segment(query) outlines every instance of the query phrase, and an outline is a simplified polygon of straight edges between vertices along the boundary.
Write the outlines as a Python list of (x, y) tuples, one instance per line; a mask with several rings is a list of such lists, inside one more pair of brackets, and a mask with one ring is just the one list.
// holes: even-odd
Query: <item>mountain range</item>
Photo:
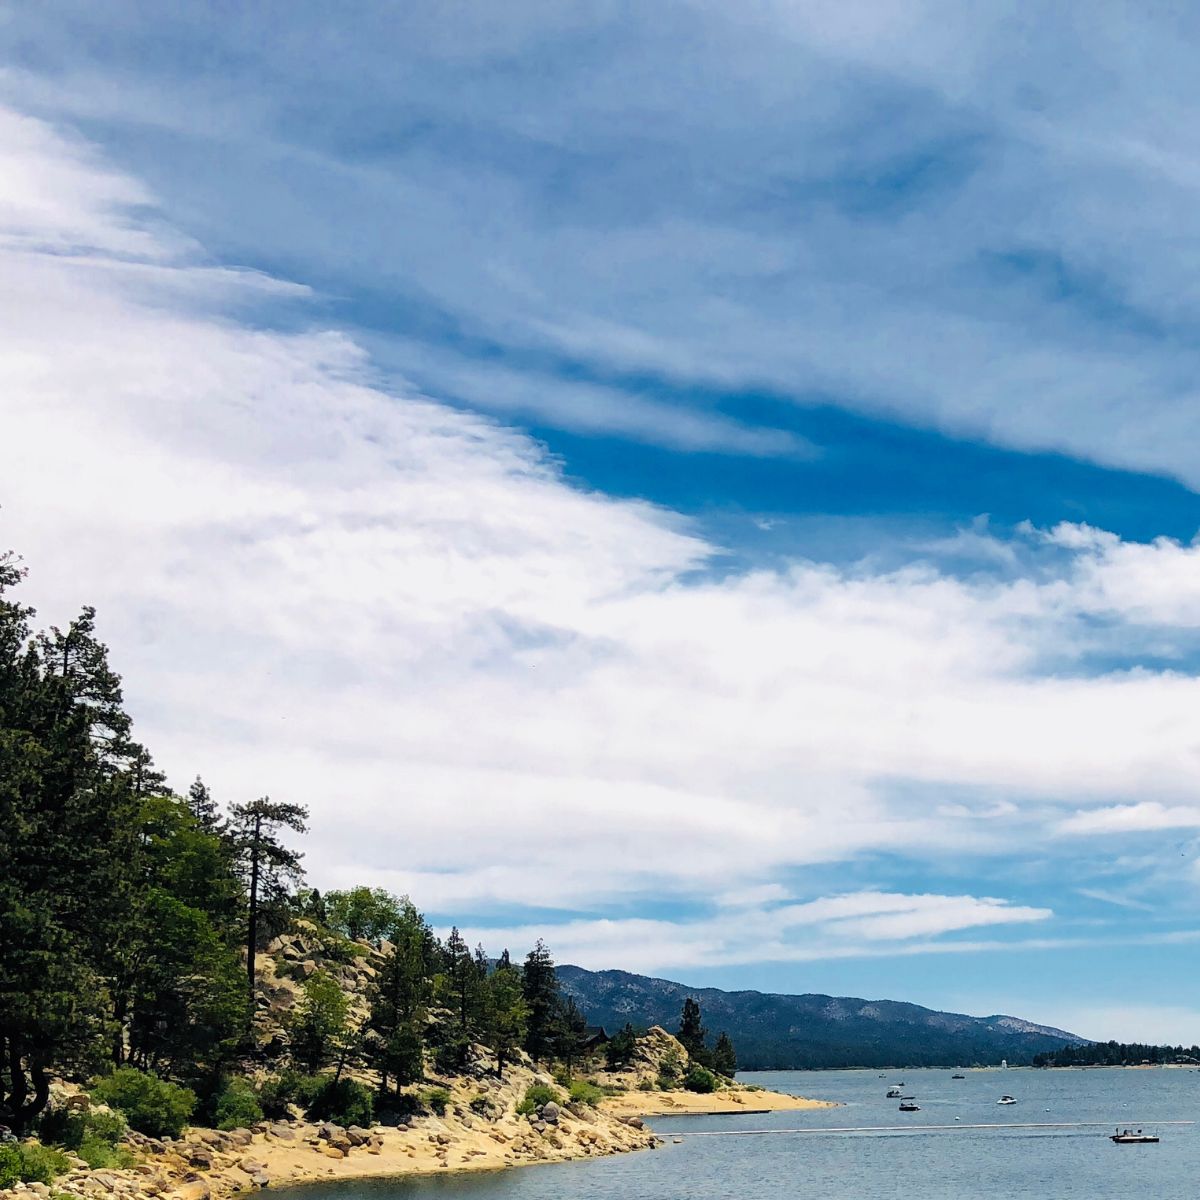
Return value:
[(1036, 1053), (1087, 1043), (1088, 1039), (1056, 1028), (1005, 1015), (979, 1017), (933, 1010), (905, 1002), (810, 994), (792, 995), (689, 987), (681, 983), (614, 970), (595, 972), (564, 964), (557, 970), (563, 994), (573, 997), (590, 1022), (612, 1032), (628, 1022), (639, 1028), (657, 1025), (675, 1031), (685, 997), (694, 997), (700, 1004), (704, 1023), (713, 1036), (726, 1030), (735, 1044), (740, 1070), (997, 1065), (1005, 1058), (1010, 1064), (1028, 1063)]

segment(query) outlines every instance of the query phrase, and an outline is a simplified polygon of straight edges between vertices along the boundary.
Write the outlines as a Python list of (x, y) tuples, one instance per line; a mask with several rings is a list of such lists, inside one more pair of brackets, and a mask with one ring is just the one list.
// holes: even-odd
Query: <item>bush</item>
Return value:
[(263, 1119), (264, 1113), (257, 1094), (249, 1081), (241, 1077), (233, 1077), (228, 1080), (216, 1098), (214, 1114), (217, 1129), (228, 1130), (248, 1127)]
[(454, 1038), (435, 1048), (434, 1057), (434, 1063), (435, 1069), (439, 1075), (455, 1075), (461, 1072), (466, 1065), (469, 1056), (471, 1045), (467, 1038)]
[(534, 1084), (528, 1088), (523, 1099), (515, 1111), (520, 1115), (530, 1115), (539, 1108), (550, 1102), (558, 1102), (560, 1098), (560, 1093), (550, 1086), (542, 1084)]
[(117, 1113), (96, 1109), (84, 1111), (63, 1107), (57, 1107), (46, 1110), (38, 1125), (39, 1139), (45, 1144), (54, 1144), (76, 1152), (88, 1137), (114, 1148), (127, 1130), (126, 1120)]
[(717, 1090), (718, 1084), (717, 1076), (704, 1066), (692, 1066), (683, 1081), (683, 1087), (687, 1090), (698, 1093), (711, 1093)]
[(496, 1115), (496, 1105), (490, 1097), (484, 1094), (478, 1094), (471, 1099), (469, 1106), (470, 1110), (477, 1115), (489, 1119)]
[(18, 1145), (11, 1143), (0, 1143), (0, 1189), (10, 1188), (21, 1180), (22, 1155)]
[(408, 1092), (381, 1095), (376, 1098), (376, 1120), (383, 1125), (394, 1126), (422, 1113), (423, 1109), (420, 1097)]
[(279, 1075), (264, 1081), (258, 1090), (257, 1098), (265, 1116), (274, 1119), (286, 1117), (289, 1105), (295, 1104), (307, 1109), (328, 1078), (316, 1075), (308, 1075), (295, 1070), (285, 1070)]
[(20, 1182), (50, 1184), (54, 1178), (70, 1169), (70, 1163), (61, 1151), (33, 1142), (0, 1144), (0, 1188), (9, 1188)]
[(320, 1084), (306, 1108), (308, 1118), (318, 1121), (330, 1121), (343, 1126), (356, 1125), (365, 1127), (372, 1125), (374, 1118), (374, 1098), (372, 1092), (358, 1081), (345, 1077), (338, 1079), (332, 1076), (320, 1077)]
[(439, 1087), (428, 1088), (421, 1095), (421, 1100), (424, 1106), (434, 1113), (439, 1116), (444, 1114), (452, 1096), (447, 1089)]
[(585, 1104), (595, 1107), (604, 1096), (604, 1092), (596, 1085), (584, 1080), (575, 1080), (570, 1084), (569, 1097), (571, 1101)]
[(191, 1091), (130, 1067), (122, 1067), (98, 1082), (91, 1092), (95, 1098), (121, 1111), (132, 1128), (151, 1137), (178, 1137), (195, 1108), (196, 1095)]

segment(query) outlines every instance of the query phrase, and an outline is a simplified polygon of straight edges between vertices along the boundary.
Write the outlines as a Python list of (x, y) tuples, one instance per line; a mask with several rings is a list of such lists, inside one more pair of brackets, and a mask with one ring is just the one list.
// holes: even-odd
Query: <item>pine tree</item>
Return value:
[(271, 801), (268, 796), (245, 804), (234, 804), (231, 809), (231, 834), (247, 889), (246, 964), (250, 1016), (253, 1016), (256, 991), (256, 962), (260, 915), (265, 906), (278, 904), (287, 897), (289, 884), (294, 888), (302, 878), (301, 862), (302, 854), (287, 847), (279, 840), (279, 832), (286, 828), (298, 833), (306, 833), (308, 812), (304, 805)]
[(224, 832), (225, 824), (220, 817), (218, 807), (209, 790), (198, 774), (189, 788), (187, 796), (187, 804), (200, 830), (210, 834), (220, 834)]
[(727, 1032), (723, 1031), (718, 1036), (711, 1058), (712, 1069), (719, 1074), (732, 1079), (737, 1072), (737, 1062), (735, 1048)]
[(424, 1070), (424, 1031), (431, 989), (435, 948), (433, 935), (421, 914), (407, 899), (400, 901), (400, 917), (388, 933), (392, 948), (385, 956), (368, 995), (369, 1012), (364, 1043), (369, 1063), (381, 1074), (381, 1093), (388, 1095), (390, 1078), (400, 1086), (420, 1080)]
[(702, 1024), (699, 1002), (692, 997), (686, 997), (683, 1006), (680, 1026), (677, 1037), (693, 1061), (706, 1065), (708, 1057), (705, 1044), (707, 1031)]
[(47, 1103), (51, 1070), (96, 1068), (108, 1031), (107, 986), (129, 942), (134, 923), (130, 900), (136, 886), (138, 843), (134, 794), (122, 769), (129, 722), (121, 707), (120, 679), (109, 669), (105, 647), (94, 638), (94, 613), (87, 609), (66, 631), (31, 637), (31, 610), (5, 598), (24, 575), (12, 555), (0, 555), (0, 864), (0, 1051), (5, 1070), (0, 1077), (0, 1121), (24, 1131)]
[(575, 1063), (582, 1051), (588, 1028), (586, 1018), (572, 996), (567, 996), (559, 1005), (554, 1034), (554, 1047), (556, 1056), (562, 1060), (568, 1074), (572, 1071)]
[(626, 1023), (609, 1041), (605, 1047), (606, 1062), (609, 1070), (619, 1070), (626, 1067), (631, 1063), (637, 1048), (637, 1037), (632, 1023)]
[(487, 1026), (488, 1036), (497, 1058), (497, 1077), (503, 1079), (504, 1066), (515, 1059), (527, 1035), (528, 1011), (523, 990), (521, 974), (511, 963), (509, 952), (505, 948), (487, 980)]
[(527, 1010), (527, 1026), (524, 1049), (536, 1060), (543, 1060), (549, 1057), (554, 1048), (554, 1026), (558, 1011), (559, 989), (554, 963), (550, 953), (542, 940), (538, 939), (535, 946), (526, 957), (523, 969), (523, 996)]

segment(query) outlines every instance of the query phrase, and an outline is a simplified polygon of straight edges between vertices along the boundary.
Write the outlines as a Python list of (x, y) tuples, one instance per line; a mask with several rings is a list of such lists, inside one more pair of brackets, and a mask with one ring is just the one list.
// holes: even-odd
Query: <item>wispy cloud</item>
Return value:
[[(74, 138), (10, 113), (0, 117), (0, 155), (28, 166), (28, 178), (71, 181), (61, 202), (0, 205), (0, 386), (4, 537), (31, 561), (29, 592), (48, 621), (95, 602), (144, 738), (180, 785), (201, 769), (224, 800), (265, 790), (313, 806), (309, 869), (324, 884), (370, 881), (408, 891), (433, 910), (582, 911), (578, 924), (549, 922), (567, 953), (594, 962), (646, 935), (640, 964), (729, 961), (734, 939), (752, 929), (745, 953), (782, 961), (869, 954), (957, 952), (996, 944), (955, 936), (989, 926), (1054, 925), (1049, 903), (910, 889), (833, 889), (807, 903), (769, 887), (792, 868), (889, 856), (966, 859), (1027, 846), (1065, 819), (1103, 823), (1132, 803), (1156, 818), (1187, 808), (1200, 777), (1189, 737), (1200, 686), (1183, 673), (1064, 671), (1095, 643), (1078, 618), (1102, 612), (1113, 639), (1127, 646), (1149, 622), (1166, 638), (1190, 629), (1200, 585), (1197, 548), (1166, 541), (1140, 548), (1084, 530), (1054, 532), (1056, 564), (999, 580), (954, 577), (925, 562), (890, 571), (796, 561), (779, 570), (701, 575), (716, 549), (673, 512), (571, 488), (537, 443), (512, 428), (379, 383), (369, 355), (343, 331), (282, 333), (253, 318), (270, 281), (221, 268), (171, 230), (140, 185), (114, 172)], [(725, 919), (629, 925), (627, 906), (671, 899), (699, 911), (718, 892), (730, 900)], [(912, 799), (927, 788), (963, 796), (952, 812)]]

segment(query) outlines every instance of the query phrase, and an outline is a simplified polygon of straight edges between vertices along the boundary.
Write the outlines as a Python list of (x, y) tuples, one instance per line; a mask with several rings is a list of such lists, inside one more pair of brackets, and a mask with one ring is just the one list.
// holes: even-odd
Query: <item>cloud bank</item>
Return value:
[[(879, 856), (976, 861), (1048, 840), (1191, 825), (1200, 773), (1199, 683), (1186, 667), (1200, 619), (1200, 547), (1165, 540), (1138, 546), (1081, 525), (1027, 531), (995, 555), (1012, 569), (962, 577), (921, 556), (899, 571), (795, 561), (782, 569), (722, 574), (718, 548), (669, 511), (572, 488), (536, 441), (511, 428), (381, 384), (365, 350), (340, 331), (284, 332), (264, 320), (266, 300), (304, 314), (304, 288), (214, 263), (166, 223), (147, 191), (67, 133), (9, 110), (0, 115), (0, 180), (0, 529), (33, 569), (27, 590), (49, 622), (94, 602), (142, 735), (178, 787), (199, 770), (225, 801), (265, 792), (312, 806), (309, 872), (323, 887), (365, 881), (405, 890), (434, 912), (478, 914), (467, 926), (490, 944), (542, 932), (585, 966), (701, 964), (977, 949), (969, 931), (1054, 927), (1050, 907), (1016, 898), (838, 885), (800, 897), (779, 883), (800, 868), (869, 863)], [(665, 901), (690, 906), (685, 918), (641, 918), (638, 909)]]

